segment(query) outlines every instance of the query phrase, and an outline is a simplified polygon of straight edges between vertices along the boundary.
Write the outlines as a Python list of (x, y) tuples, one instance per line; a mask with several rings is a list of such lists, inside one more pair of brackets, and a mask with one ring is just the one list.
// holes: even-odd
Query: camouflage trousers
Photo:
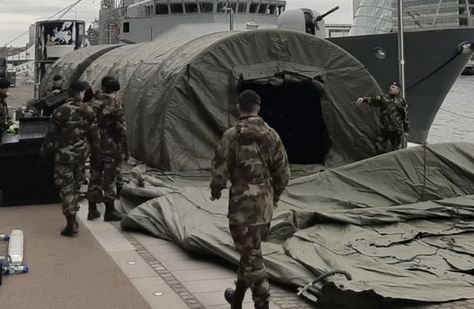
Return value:
[(81, 161), (82, 162), (76, 162), (66, 163), (56, 162), (55, 167), (55, 174), (54, 172), (55, 183), (58, 187), (61, 201), (63, 214), (67, 216), (76, 214), (79, 209), (78, 200), (79, 202), (80, 189), (82, 184), (84, 180), (83, 169), (85, 162)]
[(125, 185), (125, 181), (122, 176), (122, 162), (120, 161), (116, 168), (116, 186), (121, 189)]
[(116, 196), (114, 190), (114, 186), (117, 176), (118, 168), (119, 164), (119, 160), (112, 157), (107, 157), (99, 160), (95, 163), (91, 158), (90, 173), (90, 179), (88, 187), (87, 197), (89, 201), (97, 203), (110, 201), (114, 201)]
[(265, 224), (261, 225), (230, 225), (229, 228), (237, 250), (241, 256), (237, 275), (239, 283), (251, 289), (254, 302), (256, 306), (260, 306), (268, 302), (270, 295), (269, 288), (269, 284), (265, 267), (261, 250), (261, 243), (268, 235), (270, 224)]
[(379, 153), (384, 153), (397, 150), (402, 148), (402, 141), (403, 133), (393, 132), (389, 132), (385, 133), (382, 133), (380, 137), (377, 138), (376, 147)]

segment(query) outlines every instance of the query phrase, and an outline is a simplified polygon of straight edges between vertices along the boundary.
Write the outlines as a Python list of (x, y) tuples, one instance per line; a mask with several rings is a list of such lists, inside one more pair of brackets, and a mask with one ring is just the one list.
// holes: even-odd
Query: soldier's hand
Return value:
[(126, 151), (124, 152), (122, 157), (123, 161), (127, 162), (129, 160), (130, 156), (128, 151)]
[(58, 94), (62, 91), (60, 90), (56, 90), (58, 89), (54, 90), (53, 89), (52, 93), (57, 94)]
[(211, 195), (210, 200), (212, 201), (219, 200), (221, 196), (221, 191), (211, 191)]
[(274, 196), (273, 207), (275, 210), (278, 206), (279, 198), (275, 197)]
[(359, 97), (356, 101), (357, 104), (359, 104), (363, 103), (364, 99), (363, 97)]

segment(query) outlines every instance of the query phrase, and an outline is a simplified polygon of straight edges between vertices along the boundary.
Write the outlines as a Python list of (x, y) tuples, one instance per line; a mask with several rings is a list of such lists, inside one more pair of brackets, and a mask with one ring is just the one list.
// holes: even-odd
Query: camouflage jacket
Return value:
[(54, 151), (56, 156), (56, 162), (66, 163), (86, 161), (90, 151), (97, 152), (99, 148), (99, 133), (94, 111), (90, 107), (79, 100), (70, 99), (63, 105), (59, 107), (53, 112), (49, 128), (43, 144), (42, 151), (45, 152)]
[(387, 133), (393, 133), (400, 134), (409, 132), (409, 123), (408, 118), (407, 103), (403, 98), (399, 96), (387, 95), (382, 95), (384, 96), (366, 97), (364, 98), (364, 102), (368, 103), (369, 105), (379, 107), (380, 109), (380, 118), (381, 128), (382, 134)]
[(227, 181), (230, 180), (231, 184), (229, 198), (229, 208), (228, 213), (229, 223), (233, 225), (253, 225), (270, 223), (273, 213), (273, 209), (276, 205), (289, 180), (290, 175), (287, 155), (283, 144), (277, 133), (265, 123), (263, 119), (257, 116), (243, 117), (231, 128), (226, 131), (216, 151), (212, 165), (213, 171), (210, 186), (212, 192), (219, 192), (226, 187)]
[(6, 131), (12, 122), (12, 121), (8, 113), (8, 108), (6, 100), (7, 96), (5, 95), (0, 94), (0, 136), (2, 132)]
[(126, 131), (126, 125), (121, 101), (112, 99), (109, 95), (99, 95), (89, 103), (96, 115), (100, 136), (100, 148), (99, 157), (108, 156), (115, 156), (121, 160), (122, 155), (128, 155), (128, 149)]
[(53, 93), (55, 90), (64, 91), (63, 87), (61, 86), (58, 87), (52, 86), (50, 87), (44, 91), (42, 97), (46, 96)]

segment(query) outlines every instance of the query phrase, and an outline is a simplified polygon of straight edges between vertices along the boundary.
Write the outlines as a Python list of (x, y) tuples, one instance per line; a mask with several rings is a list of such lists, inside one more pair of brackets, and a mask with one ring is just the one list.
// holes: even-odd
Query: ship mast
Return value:
[(113, 39), (113, 33), (116, 27), (116, 19), (118, 18), (116, 0), (101, 0), (101, 6), (99, 14), (99, 44), (110, 44), (115, 43)]

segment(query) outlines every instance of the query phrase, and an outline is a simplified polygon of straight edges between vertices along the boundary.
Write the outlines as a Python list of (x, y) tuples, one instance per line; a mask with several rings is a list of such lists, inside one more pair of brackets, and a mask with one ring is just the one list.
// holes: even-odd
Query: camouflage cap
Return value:
[(1, 78), (0, 81), (0, 89), (8, 89), (10, 86), (10, 81), (7, 79)]
[(62, 80), (62, 76), (60, 75), (56, 75), (53, 77), (53, 81), (61, 81)]

